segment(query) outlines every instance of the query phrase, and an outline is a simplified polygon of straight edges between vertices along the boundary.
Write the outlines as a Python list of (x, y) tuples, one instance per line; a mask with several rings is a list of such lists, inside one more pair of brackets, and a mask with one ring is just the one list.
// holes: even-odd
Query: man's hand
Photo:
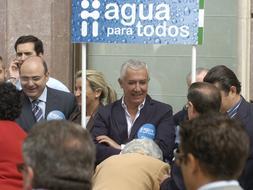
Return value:
[(99, 143), (105, 143), (112, 147), (117, 149), (121, 149), (121, 146), (118, 144), (113, 140), (107, 136), (105, 135), (100, 135), (102, 136), (97, 136), (96, 139), (98, 142)]

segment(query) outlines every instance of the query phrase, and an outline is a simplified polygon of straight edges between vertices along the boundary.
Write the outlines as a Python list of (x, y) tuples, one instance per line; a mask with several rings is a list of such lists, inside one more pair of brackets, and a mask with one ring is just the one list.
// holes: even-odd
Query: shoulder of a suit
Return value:
[(72, 92), (67, 92), (55, 89), (48, 87), (47, 88), (47, 93), (50, 94), (59, 94), (67, 96), (71, 96), (69, 97), (73, 96), (74, 98), (74, 94), (70, 93)]

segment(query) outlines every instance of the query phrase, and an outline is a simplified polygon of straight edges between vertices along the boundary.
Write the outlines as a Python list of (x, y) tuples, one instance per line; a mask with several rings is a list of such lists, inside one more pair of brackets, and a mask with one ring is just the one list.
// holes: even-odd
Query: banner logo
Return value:
[(99, 11), (97, 10), (100, 6), (100, 2), (98, 0), (94, 0), (91, 4), (92, 8), (95, 9), (94, 11), (90, 12), (86, 10), (90, 6), (90, 2), (87, 0), (83, 0), (81, 4), (82, 8), (84, 9), (81, 13), (81, 18), (85, 21), (82, 21), (82, 36), (85, 37), (87, 36), (88, 30), (88, 24), (87, 19), (90, 18), (94, 19), (95, 20), (91, 23), (92, 25), (92, 36), (96, 37), (97, 35), (98, 37), (98, 23), (97, 21), (100, 15)]

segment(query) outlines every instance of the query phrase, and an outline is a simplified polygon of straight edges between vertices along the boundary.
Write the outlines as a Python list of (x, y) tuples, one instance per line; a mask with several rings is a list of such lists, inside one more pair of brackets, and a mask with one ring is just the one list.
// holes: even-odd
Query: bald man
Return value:
[(24, 130), (28, 132), (36, 122), (47, 120), (62, 119), (68, 119), (70, 114), (71, 114), (77, 105), (76, 99), (73, 94), (49, 88), (46, 84), (49, 78), (48, 68), (45, 62), (41, 57), (37, 56), (33, 56), (26, 59), (23, 63), (20, 68), (20, 80), (22, 88), (23, 100), (22, 98), (23, 106), (22, 111), (20, 117), (16, 120)]

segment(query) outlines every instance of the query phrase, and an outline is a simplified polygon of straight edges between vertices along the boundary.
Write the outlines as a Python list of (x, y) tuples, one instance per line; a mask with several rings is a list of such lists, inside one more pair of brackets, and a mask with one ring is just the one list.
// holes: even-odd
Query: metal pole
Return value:
[(86, 45), (87, 47), (86, 43), (82, 43), (82, 98), (81, 115), (81, 119), (82, 119), (81, 121), (82, 127), (86, 128), (86, 68), (87, 54)]
[(191, 74), (192, 80), (191, 78), (192, 83), (196, 82), (196, 45), (193, 45), (192, 48), (192, 61), (191, 70), (192, 76)]

